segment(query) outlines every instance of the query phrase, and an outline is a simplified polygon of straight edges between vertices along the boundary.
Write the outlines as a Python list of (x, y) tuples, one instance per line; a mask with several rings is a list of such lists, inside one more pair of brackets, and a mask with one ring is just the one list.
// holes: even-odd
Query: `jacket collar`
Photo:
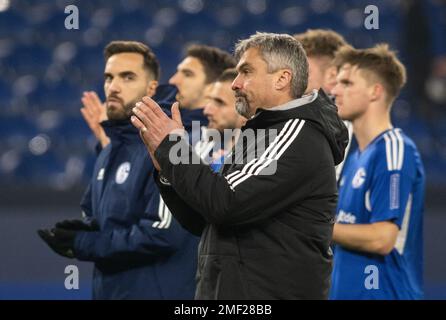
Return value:
[(101, 126), (105, 129), (106, 135), (110, 138), (112, 142), (116, 141), (117, 142), (121, 142), (134, 143), (140, 140), (141, 142), (138, 129), (132, 125), (129, 119), (125, 120), (108, 120), (101, 122)]

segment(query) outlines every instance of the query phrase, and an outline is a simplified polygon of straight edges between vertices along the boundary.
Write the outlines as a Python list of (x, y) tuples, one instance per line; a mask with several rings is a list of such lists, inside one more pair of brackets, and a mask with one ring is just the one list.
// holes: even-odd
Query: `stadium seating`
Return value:
[[(166, 82), (180, 60), (185, 47), (192, 42), (200, 42), (231, 50), (235, 41), (257, 31), (296, 33), (309, 28), (332, 28), (342, 33), (354, 46), (363, 47), (385, 41), (389, 42), (397, 49), (401, 49), (400, 32), (401, 7), (394, 1), (379, 1), (381, 27), (379, 31), (368, 31), (363, 26), (364, 8), (368, 3), (364, 1), (343, 0), (279, 1), (256, 0), (236, 1), (174, 0), (162, 1), (84, 1), (78, 4), (80, 15), (80, 30), (68, 30), (64, 28), (65, 13), (64, 8), (68, 1), (11, 1), (10, 8), (0, 13), (0, 185), (8, 185), (12, 183), (43, 184), (56, 188), (66, 185), (84, 184), (90, 175), (94, 158), (94, 140), (79, 112), (81, 95), (83, 90), (96, 90), (102, 98), (103, 64), (103, 48), (110, 40), (125, 39), (139, 40), (148, 43), (158, 55), (162, 68), (162, 82)], [(399, 100), (393, 114), (395, 122), (412, 136), (422, 151), (430, 183), (446, 184), (446, 157), (444, 116), (433, 123), (426, 123), (417, 115), (412, 96), (407, 91)]]

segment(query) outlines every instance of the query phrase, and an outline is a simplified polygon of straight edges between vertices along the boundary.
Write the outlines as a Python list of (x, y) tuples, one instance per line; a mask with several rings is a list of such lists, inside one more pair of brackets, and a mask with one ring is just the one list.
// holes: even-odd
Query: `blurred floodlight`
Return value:
[(147, 29), (147, 31), (145, 33), (145, 39), (150, 46), (156, 47), (160, 45), (163, 42), (165, 33), (163, 29), (158, 27), (154, 27)]
[(59, 126), (60, 125), (62, 120), (59, 112), (54, 110), (46, 110), (41, 113), (36, 119), (36, 123), (39, 129), (44, 130), (51, 130)]
[(300, 24), (304, 22), (305, 18), (305, 11), (302, 7), (298, 6), (294, 6), (284, 9), (280, 14), (280, 19), (285, 26), (295, 26)]
[(54, 51), (53, 58), (54, 56), (55, 61), (62, 63), (66, 63), (72, 60), (76, 54), (77, 50), (76, 45), (71, 42), (64, 42), (60, 44), (59, 44)]
[(91, 46), (93, 47), (99, 45), (99, 44), (102, 40), (102, 32), (101, 30), (97, 28), (91, 27), (84, 32), (83, 37), (84, 42), (87, 46)]
[(37, 86), (38, 82), (35, 76), (31, 75), (24, 75), (19, 78), (14, 82), (13, 86), (13, 90), (16, 96), (22, 96), (27, 95), (32, 92), (34, 91)]
[(179, 3), (179, 5), (185, 12), (193, 14), (199, 13), (203, 8), (204, 6), (203, 0), (180, 0)]
[(162, 27), (170, 27), (174, 25), (177, 21), (177, 11), (173, 8), (163, 8), (161, 9), (155, 13), (154, 20), (155, 24)]
[(0, 12), (2, 12), (8, 10), (10, 6), (10, 1), (8, 0), (0, 0)]
[(113, 17), (113, 13), (111, 9), (107, 8), (101, 8), (94, 12), (91, 19), (91, 25), (95, 27), (102, 28), (106, 28), (111, 24)]
[(239, 9), (235, 7), (229, 6), (231, 7), (225, 7), (220, 10), (217, 14), (218, 21), (219, 21), (222, 26), (227, 27), (231, 27), (237, 25), (240, 21), (242, 17)]
[(31, 139), (29, 143), (29, 149), (32, 154), (37, 155), (41, 155), (47, 152), (51, 144), (50, 138), (46, 135), (42, 134), (40, 134)]
[(246, 5), (247, 9), (251, 14), (255, 15), (259, 15), (265, 12), (266, 10), (266, 0), (247, 0)]
[(362, 26), (363, 22), (364, 16), (362, 11), (358, 9), (351, 9), (346, 12), (344, 16), (344, 24), (351, 28), (357, 28), (361, 26)]
[(14, 46), (13, 41), (12, 41), (8, 39), (0, 39), (0, 59), (3, 58), (7, 57), (13, 52)]
[(314, 12), (318, 14), (322, 14), (326, 13), (331, 9), (333, 5), (333, 1), (331, 0), (311, 0), (310, 5), (311, 8)]
[(0, 170), (3, 172), (8, 173), (14, 171), (17, 167), (19, 165), (20, 159), (18, 152), (14, 150), (10, 150), (1, 155), (0, 160)]

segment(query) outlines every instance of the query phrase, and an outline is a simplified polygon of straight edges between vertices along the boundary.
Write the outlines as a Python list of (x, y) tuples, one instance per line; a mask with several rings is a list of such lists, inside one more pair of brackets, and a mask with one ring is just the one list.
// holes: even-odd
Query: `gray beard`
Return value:
[(249, 119), (249, 103), (246, 98), (242, 96), (243, 97), (238, 97), (235, 104), (236, 111), (241, 115), (246, 118)]

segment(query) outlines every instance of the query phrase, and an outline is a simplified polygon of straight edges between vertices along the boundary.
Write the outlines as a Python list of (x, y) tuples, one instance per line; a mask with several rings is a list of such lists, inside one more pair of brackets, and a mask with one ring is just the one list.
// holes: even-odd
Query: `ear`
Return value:
[(370, 97), (371, 101), (377, 101), (382, 99), (385, 98), (385, 91), (383, 86), (379, 83), (374, 83), (370, 88)]
[(331, 66), (327, 68), (325, 72), (325, 83), (329, 84), (333, 87), (336, 83), (337, 71), (337, 67), (335, 66)]
[(291, 70), (287, 69), (282, 69), (278, 71), (277, 76), (275, 83), (275, 89), (280, 90), (278, 91), (282, 90), (291, 84), (292, 75)]
[(214, 82), (212, 82), (210, 83), (205, 85), (204, 89), (203, 90), (203, 96), (207, 96), (210, 92), (211, 91), (214, 84)]
[(147, 86), (146, 93), (147, 96), (152, 97), (155, 93), (158, 85), (158, 81), (154, 80), (149, 81), (149, 82)]

